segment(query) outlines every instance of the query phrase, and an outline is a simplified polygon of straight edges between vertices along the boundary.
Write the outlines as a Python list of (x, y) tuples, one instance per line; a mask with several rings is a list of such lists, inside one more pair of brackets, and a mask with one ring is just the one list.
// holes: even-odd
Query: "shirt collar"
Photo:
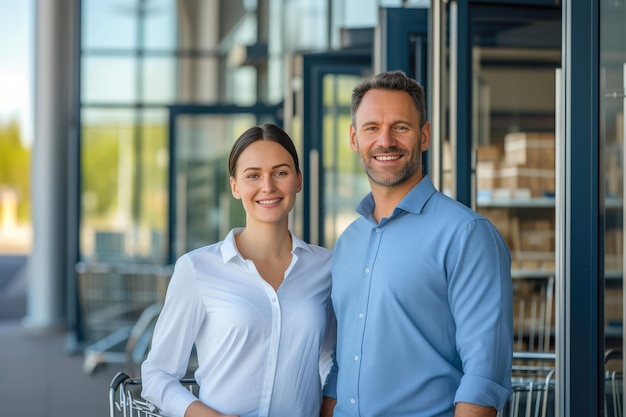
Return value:
[[(407, 193), (394, 210), (390, 218), (398, 214), (400, 210), (416, 214), (420, 214), (427, 202), (436, 190), (428, 175), (426, 175)], [(371, 191), (361, 200), (356, 209), (357, 213), (369, 219), (373, 219), (372, 215), (375, 207), (375, 203)]]
[[(245, 229), (243, 228), (233, 228), (228, 234), (222, 242), (220, 248), (221, 253), (224, 264), (236, 257), (243, 259), (240, 255), (236, 246), (235, 236), (240, 233)], [(291, 253), (296, 255), (296, 252), (299, 248), (306, 251), (313, 252), (309, 247), (304, 241), (297, 237), (290, 231), (291, 236), (292, 240), (292, 249)]]

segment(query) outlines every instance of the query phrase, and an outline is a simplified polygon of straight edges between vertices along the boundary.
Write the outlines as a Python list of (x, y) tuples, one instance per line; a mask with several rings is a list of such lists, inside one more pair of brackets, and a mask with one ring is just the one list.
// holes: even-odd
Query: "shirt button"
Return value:
[(354, 360), (357, 361), (359, 360), (359, 356), (358, 355), (354, 357)]
[(379, 233), (380, 232), (380, 228), (376, 228), (376, 232)]
[(358, 318), (362, 319), (364, 316), (363, 312), (362, 314), (361, 312), (358, 316)]
[(272, 298), (272, 302), (275, 302), (273, 303), (277, 302), (277, 298)]
[(365, 270), (366, 273), (369, 273), (370, 271), (369, 267), (368, 269), (367, 267)]
[(355, 404), (356, 402), (357, 401), (353, 398), (351, 398), (350, 401), (351, 404)]

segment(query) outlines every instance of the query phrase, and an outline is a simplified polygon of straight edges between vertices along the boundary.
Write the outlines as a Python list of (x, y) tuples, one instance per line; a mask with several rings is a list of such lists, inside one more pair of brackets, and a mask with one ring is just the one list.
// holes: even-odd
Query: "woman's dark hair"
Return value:
[(228, 165), (229, 175), (234, 179), (236, 175), (236, 165), (239, 157), (244, 150), (252, 143), (261, 140), (276, 142), (286, 149), (293, 159), (295, 164), (296, 172), (300, 172), (299, 162), (297, 152), (294, 143), (288, 134), (276, 125), (268, 123), (262, 125), (251, 127), (242, 134), (238, 138), (233, 145), (229, 156)]
[(369, 90), (378, 89), (398, 91), (402, 91), (408, 93), (411, 97), (419, 114), (420, 120), (420, 127), (423, 127), (426, 122), (426, 116), (425, 95), (423, 87), (415, 80), (406, 76), (403, 71), (398, 70), (380, 73), (362, 82), (355, 87), (352, 94), (351, 104), (352, 124), (356, 127), (355, 117), (363, 97)]

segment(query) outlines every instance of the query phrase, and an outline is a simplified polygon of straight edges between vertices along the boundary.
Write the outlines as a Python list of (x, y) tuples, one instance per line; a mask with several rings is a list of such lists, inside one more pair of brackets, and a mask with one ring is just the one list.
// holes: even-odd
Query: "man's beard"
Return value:
[[(395, 186), (404, 183), (416, 173), (420, 168), (420, 160), (419, 156), (411, 159), (401, 167), (400, 171), (396, 175), (391, 178), (384, 178), (388, 177), (384, 172), (381, 174), (370, 167), (363, 156), (361, 156), (361, 164), (363, 169), (368, 176), (370, 180), (376, 184), (383, 186)], [(398, 153), (397, 148), (388, 148), (385, 153)], [(402, 156), (406, 156), (406, 153), (402, 152)], [(374, 159), (372, 156), (370, 159)]]

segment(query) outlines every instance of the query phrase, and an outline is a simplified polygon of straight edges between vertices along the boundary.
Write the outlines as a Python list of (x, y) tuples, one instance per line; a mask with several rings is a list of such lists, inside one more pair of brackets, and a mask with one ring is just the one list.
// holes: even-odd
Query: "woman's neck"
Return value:
[(292, 247), (292, 242), (291, 235), (287, 227), (280, 227), (276, 225), (247, 225), (245, 229), (234, 237), (239, 251), (244, 258), (254, 260), (264, 260), (277, 259), (286, 256), (290, 256)]

